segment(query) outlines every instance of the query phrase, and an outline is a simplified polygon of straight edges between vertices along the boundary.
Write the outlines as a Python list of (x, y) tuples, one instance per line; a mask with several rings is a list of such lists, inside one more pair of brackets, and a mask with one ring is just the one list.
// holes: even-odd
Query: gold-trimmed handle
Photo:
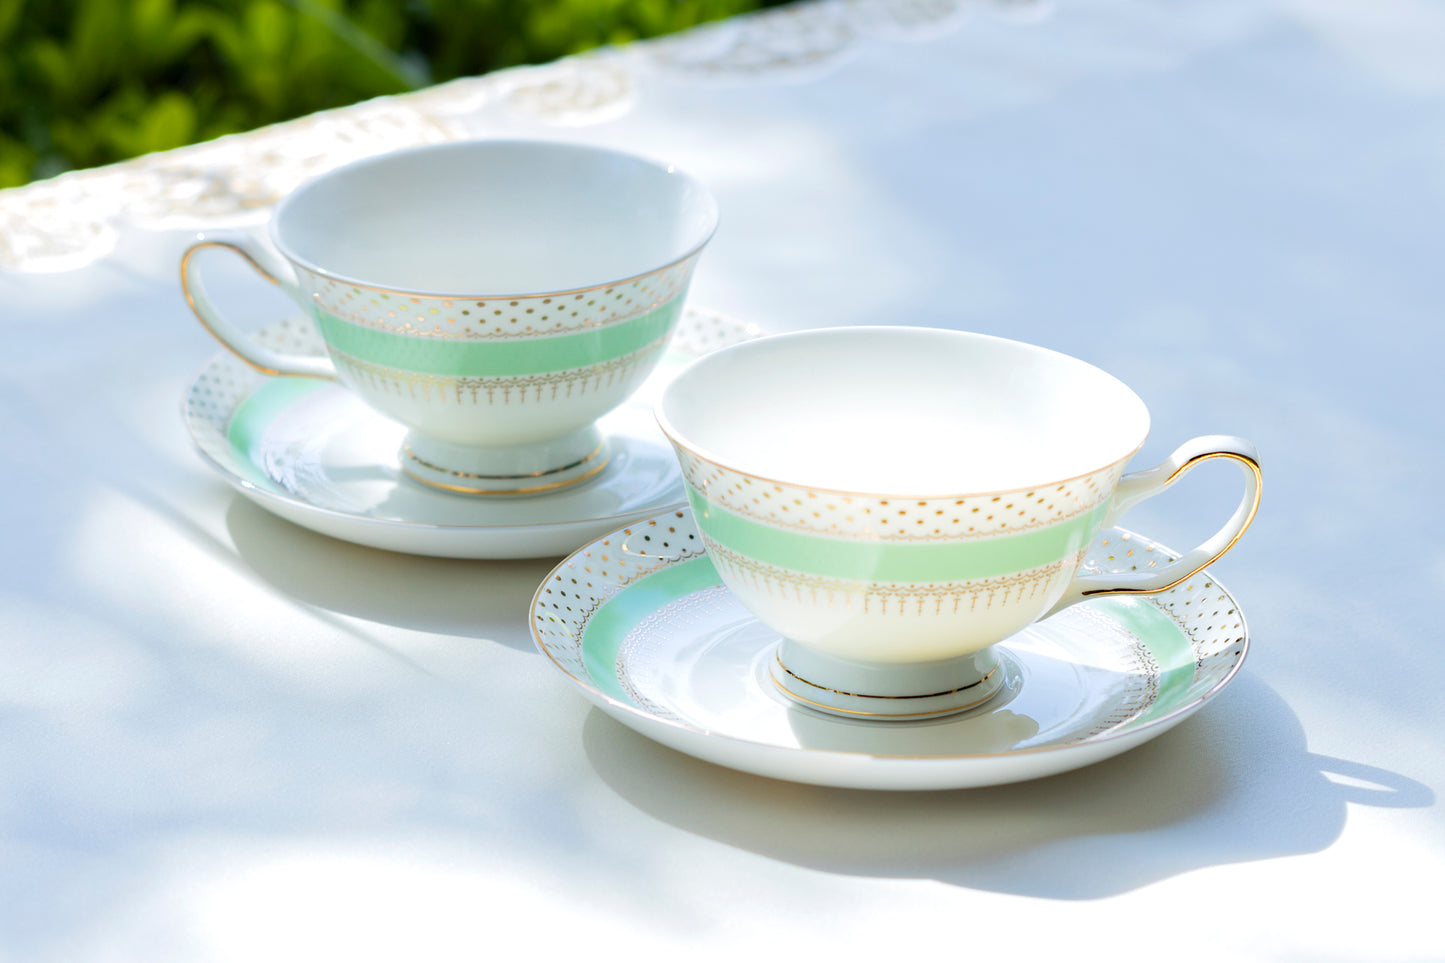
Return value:
[(1125, 475), (1116, 490), (1105, 525), (1112, 525), (1129, 507), (1168, 488), (1197, 465), (1214, 458), (1228, 459), (1239, 465), (1246, 477), (1246, 491), (1235, 513), (1216, 533), (1200, 545), (1160, 568), (1146, 572), (1086, 574), (1076, 576), (1050, 614), (1075, 603), (1105, 595), (1130, 594), (1152, 594), (1168, 590), (1185, 581), (1217, 560), (1233, 547), (1254, 519), (1260, 503), (1262, 478), (1257, 451), (1249, 441), (1232, 436), (1214, 435), (1195, 438), (1183, 444), (1164, 462), (1153, 468)]
[(219, 312), (209, 297), (199, 270), (198, 252), (208, 249), (224, 249), (236, 253), (264, 278), (279, 286), (299, 304), (305, 306), (304, 298), (294, 281), (289, 267), (248, 236), (236, 231), (200, 233), (182, 256), (180, 268), (181, 285), (188, 305), (206, 330), (246, 364), (266, 375), (312, 377), (335, 380), (335, 368), (329, 358), (279, 352), (258, 343), (237, 328)]

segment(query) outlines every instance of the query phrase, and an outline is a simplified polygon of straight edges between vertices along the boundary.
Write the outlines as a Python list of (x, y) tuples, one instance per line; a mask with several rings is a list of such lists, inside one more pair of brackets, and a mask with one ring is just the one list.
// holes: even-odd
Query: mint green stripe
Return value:
[(762, 562), (800, 572), (844, 579), (901, 582), (961, 581), (1014, 573), (1075, 556), (1092, 538), (1107, 506), (1102, 504), (1088, 513), (1062, 523), (1014, 535), (965, 541), (907, 543), (838, 538), (780, 529), (737, 515), (709, 502), (688, 485), (688, 497), (699, 525), (709, 537), (726, 548)]
[(720, 580), (710, 560), (704, 556), (670, 565), (631, 584), (600, 606), (587, 622), (582, 641), (584, 663), (593, 682), (601, 691), (620, 701), (631, 704), (632, 699), (619, 684), (616, 673), (617, 654), (622, 642), (637, 624), (660, 607), (695, 591), (720, 584)]
[(1177, 623), (1154, 603), (1140, 599), (1116, 597), (1096, 599), (1088, 604), (1098, 607), (1140, 639), (1158, 664), (1160, 674), (1157, 693), (1152, 705), (1137, 721), (1144, 722), (1177, 709), (1188, 702), (1189, 689), (1194, 680), (1196, 667), (1193, 652), (1187, 637)]
[(570, 334), (513, 341), (473, 341), (432, 339), (392, 333), (356, 325), (314, 307), (313, 312), (322, 334), (329, 345), (346, 354), (371, 363), (414, 372), (457, 377), (486, 377), (527, 375), (571, 369), (603, 362), (635, 352), (669, 334), (683, 306), (681, 295), (647, 313), (621, 323)]

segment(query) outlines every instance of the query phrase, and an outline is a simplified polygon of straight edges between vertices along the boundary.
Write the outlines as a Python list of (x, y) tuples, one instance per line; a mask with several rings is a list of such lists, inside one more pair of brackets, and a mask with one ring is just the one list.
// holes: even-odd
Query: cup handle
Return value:
[(1202, 544), (1162, 567), (1145, 571), (1076, 575), (1049, 615), (1077, 602), (1104, 595), (1157, 593), (1170, 589), (1193, 576), (1225, 554), (1240, 538), (1257, 513), (1261, 492), (1261, 473), (1257, 451), (1249, 441), (1234, 436), (1212, 435), (1199, 437), (1186, 442), (1174, 451), (1168, 459), (1153, 468), (1124, 475), (1115, 491), (1104, 525), (1110, 526), (1133, 505), (1165, 490), (1198, 464), (1213, 458), (1225, 458), (1237, 462), (1246, 476), (1246, 491), (1240, 504), (1226, 524)]
[(239, 255), (266, 279), (277, 285), (300, 305), (305, 306), (305, 301), (289, 265), (247, 235), (234, 231), (214, 231), (198, 235), (182, 257), (180, 269), (182, 288), (189, 306), (206, 330), (244, 362), (263, 374), (274, 376), (299, 376), (336, 380), (335, 368), (330, 358), (282, 353), (260, 344), (239, 330), (218, 311), (207, 294), (195, 255), (207, 248), (227, 249)]

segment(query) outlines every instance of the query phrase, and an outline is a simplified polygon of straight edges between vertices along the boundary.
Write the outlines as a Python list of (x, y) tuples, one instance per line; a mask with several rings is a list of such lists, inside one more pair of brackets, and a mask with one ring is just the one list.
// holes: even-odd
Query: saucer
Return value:
[[(727, 767), (779, 779), (837, 787), (901, 790), (969, 788), (1028, 780), (1076, 769), (1124, 752), (1173, 728), (1220, 692), (1240, 668), (1249, 642), (1244, 618), (1230, 593), (1205, 571), (1158, 596), (1102, 598), (1070, 607), (996, 645), (1004, 678), (999, 692), (981, 706), (941, 720), (914, 723), (855, 720), (824, 714), (786, 700), (768, 679), (780, 638), (755, 618), (723, 585), (705, 551), (689, 510), (681, 508), (629, 525), (574, 552), (549, 575), (533, 599), (530, 621), (536, 645), (592, 703), (630, 728), (676, 750)], [(1111, 527), (1098, 536), (1083, 566), (1090, 572), (1118, 571), (1177, 557), (1167, 549), (1135, 533)]]
[[(500, 498), (459, 495), (427, 487), (405, 476), (399, 456), (405, 428), (377, 414), (338, 383), (314, 379), (263, 376), (228, 352), (218, 353), (196, 377), (185, 398), (183, 414), (193, 440), (208, 463), (245, 497), (286, 520), (332, 537), (372, 547), (431, 556), (498, 559), (557, 556), (618, 527), (686, 501), (675, 456), (653, 421), (650, 405), (657, 391), (687, 362), (709, 351), (760, 335), (758, 327), (700, 309), (687, 308), (665, 356), (644, 386), (628, 402), (598, 422), (610, 456), (602, 470), (585, 482), (550, 493)], [(306, 319), (291, 319), (263, 329), (254, 337), (269, 346), (292, 352), (324, 354), (323, 345)]]

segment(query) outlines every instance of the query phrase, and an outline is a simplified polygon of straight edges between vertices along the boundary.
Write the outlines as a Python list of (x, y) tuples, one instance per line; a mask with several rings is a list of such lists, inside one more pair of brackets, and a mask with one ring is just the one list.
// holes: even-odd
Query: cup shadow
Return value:
[[(1429, 806), (1434, 795), (1426, 786), (1394, 772), (1308, 753), (1301, 723), (1274, 689), (1243, 677), (1198, 716), (1145, 745), (1089, 768), (1026, 783), (972, 790), (903, 793), (827, 788), (776, 781), (714, 766), (651, 742), (594, 709), (584, 722), (583, 745), (593, 769), (617, 794), (648, 815), (688, 832), (801, 867), (848, 876), (932, 879), (971, 889), (1061, 900), (1085, 900), (1117, 895), (1194, 869), (1319, 851), (1330, 845), (1344, 830), (1348, 803), (1398, 808)], [(1241, 746), (1269, 765), (1241, 766)], [(1348, 778), (1349, 785), (1331, 781), (1330, 774)]]
[(424, 557), (384, 551), (330, 538), (280, 519), (237, 495), (225, 515), (226, 525), (239, 557), (263, 580), (281, 594), (318, 609), (417, 631), (490, 638), (526, 654), (536, 651), (525, 629), (528, 606), (536, 588), (555, 564), (554, 559), (492, 561)]

